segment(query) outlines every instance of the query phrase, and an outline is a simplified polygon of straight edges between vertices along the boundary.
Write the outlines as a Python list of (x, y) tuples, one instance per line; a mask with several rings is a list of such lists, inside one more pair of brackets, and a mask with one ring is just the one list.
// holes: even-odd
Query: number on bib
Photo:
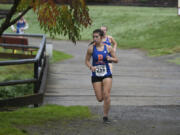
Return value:
[(106, 65), (100, 65), (96, 66), (96, 72), (95, 70), (96, 76), (97, 76), (101, 77), (106, 75), (107, 73)]

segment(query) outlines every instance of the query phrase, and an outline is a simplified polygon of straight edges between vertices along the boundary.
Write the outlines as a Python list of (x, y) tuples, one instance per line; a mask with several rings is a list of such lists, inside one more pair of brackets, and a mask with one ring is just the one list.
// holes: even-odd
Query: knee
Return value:
[(103, 98), (97, 98), (98, 102), (102, 102), (103, 100)]
[(104, 96), (104, 100), (107, 101), (111, 100), (110, 99), (110, 94), (105, 94)]

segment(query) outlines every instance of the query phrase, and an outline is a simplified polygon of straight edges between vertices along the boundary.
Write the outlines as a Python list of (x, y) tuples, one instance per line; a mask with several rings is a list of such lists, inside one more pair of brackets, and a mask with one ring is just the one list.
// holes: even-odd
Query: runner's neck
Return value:
[(97, 44), (98, 43), (94, 44), (97, 45), (95, 46), (100, 48), (105, 45), (101, 43)]

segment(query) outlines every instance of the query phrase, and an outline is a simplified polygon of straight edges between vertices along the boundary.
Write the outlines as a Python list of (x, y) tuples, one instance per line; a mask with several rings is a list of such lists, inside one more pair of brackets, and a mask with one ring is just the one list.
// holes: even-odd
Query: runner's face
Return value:
[(20, 19), (22, 22), (24, 20), (22, 16)]
[(101, 27), (101, 30), (104, 32), (105, 36), (107, 32), (107, 28), (105, 27)]
[(98, 34), (100, 33), (93, 33), (93, 41), (96, 43), (101, 43), (102, 41), (102, 39), (100, 35)]

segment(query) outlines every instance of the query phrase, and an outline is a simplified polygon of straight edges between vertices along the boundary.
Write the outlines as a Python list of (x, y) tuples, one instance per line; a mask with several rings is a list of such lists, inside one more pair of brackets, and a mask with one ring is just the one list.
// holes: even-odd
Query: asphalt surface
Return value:
[[(180, 105), (180, 66), (166, 62), (161, 59), (147, 57), (145, 53), (141, 51), (135, 49), (129, 50), (123, 50), (117, 49), (117, 55), (119, 59), (119, 64), (113, 64), (113, 86), (111, 92), (111, 105), (133, 105), (137, 106), (152, 105)], [(51, 41), (47, 41), (52, 43), (54, 49), (62, 51), (70, 54), (74, 56), (74, 58), (61, 62), (53, 64), (50, 67), (47, 86), (44, 103), (50, 104), (73, 105), (102, 105), (102, 103), (98, 103), (95, 97), (90, 78), (91, 74), (90, 70), (85, 66), (84, 61), (85, 56), (87, 48), (88, 42), (80, 42), (75, 46), (69, 41), (57, 41), (53, 40)]]
[[(53, 64), (50, 65), (48, 76), (47, 87), (44, 99), (44, 104), (55, 104), (68, 106), (73, 105), (83, 105), (88, 106), (93, 113), (99, 116), (93, 120), (71, 122), (65, 126), (64, 130), (59, 131), (61, 129), (57, 123), (52, 124), (54, 128), (52, 130), (48, 129), (47, 134), (59, 134), (61, 133), (71, 135), (71, 134), (76, 135), (84, 134), (89, 135), (143, 135), (180, 135), (180, 66), (167, 62), (168, 59), (176, 56), (152, 58), (146, 56), (146, 53), (136, 49), (126, 50), (117, 49), (117, 55), (119, 59), (119, 64), (113, 64), (113, 86), (111, 92), (111, 107), (109, 115), (111, 122), (111, 124), (107, 126), (102, 124), (102, 111), (103, 113), (102, 103), (98, 103), (95, 97), (90, 78), (91, 73), (84, 63), (85, 54), (87, 49), (88, 42), (81, 41), (75, 46), (69, 41), (48, 40), (49, 44), (53, 44), (53, 48), (70, 54), (75, 58)], [(42, 134), (45, 134), (43, 129), (48, 127), (45, 126), (42, 130)]]

